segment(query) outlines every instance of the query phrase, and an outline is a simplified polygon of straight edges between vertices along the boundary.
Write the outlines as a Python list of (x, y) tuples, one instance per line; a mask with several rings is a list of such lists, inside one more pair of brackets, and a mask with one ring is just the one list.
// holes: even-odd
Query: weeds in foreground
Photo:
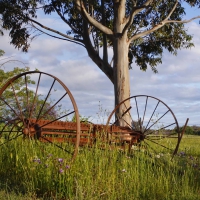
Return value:
[[(22, 199), (40, 199), (79, 199), (77, 200), (86, 199), (139, 199), (152, 200), (165, 199), (174, 200), (179, 199), (184, 200), (195, 200), (200, 199), (200, 160), (197, 154), (195, 154), (195, 149), (199, 146), (194, 146), (188, 151), (181, 152), (172, 161), (170, 155), (161, 153), (157, 154), (148, 154), (144, 151), (133, 151), (130, 155), (125, 152), (118, 149), (111, 150), (107, 149), (102, 150), (98, 148), (81, 148), (75, 162), (71, 164), (66, 153), (59, 150), (50, 144), (44, 144), (26, 140), (16, 140), (10, 142), (0, 148), (0, 191), (0, 196), (6, 194), (11, 196), (15, 194)], [(185, 143), (183, 139), (183, 148)]]

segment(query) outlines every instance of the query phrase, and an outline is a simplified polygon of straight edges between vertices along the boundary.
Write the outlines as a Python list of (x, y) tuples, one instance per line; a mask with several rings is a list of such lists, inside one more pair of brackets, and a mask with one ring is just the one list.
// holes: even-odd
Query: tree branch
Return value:
[(169, 14), (165, 19), (164, 21), (168, 20), (171, 16), (176, 8), (178, 4), (178, 0), (177, 0), (174, 6)]
[(104, 59), (101, 59), (99, 55), (95, 50), (91, 42), (91, 39), (88, 33), (88, 22), (84, 20), (83, 23), (83, 38), (86, 46), (87, 46), (86, 50), (87, 50), (89, 56), (93, 61), (106, 75), (110, 80), (113, 84), (114, 82), (113, 69), (109, 64), (108, 62), (103, 60)]
[(154, 0), (147, 0), (146, 3), (145, 2), (142, 6), (138, 7), (135, 7), (133, 8), (131, 13), (127, 18), (125, 24), (126, 22), (126, 24), (122, 32), (122, 35), (125, 34), (125, 33), (129, 28), (133, 22), (134, 18), (134, 16), (144, 9), (145, 8), (149, 8), (150, 3), (154, 2), (152, 1)]
[[(177, 20), (164, 20), (157, 25), (153, 27), (153, 28), (143, 32), (139, 33), (136, 35), (134, 35), (131, 39), (130, 37), (129, 43), (129, 45), (132, 41), (144, 36), (149, 34), (157, 30), (167, 24), (172, 23), (183, 23), (181, 24), (186, 23), (188, 23), (196, 19), (200, 18), (200, 16), (199, 16), (192, 18), (188, 20), (179, 21)], [(168, 19), (168, 18), (169, 17), (165, 18)]]
[(43, 24), (40, 23), (30, 18), (28, 18), (29, 20), (30, 21), (36, 24), (44, 29), (48, 30), (49, 31), (53, 32), (64, 37), (68, 39), (68, 41), (73, 42), (71, 41), (76, 41), (78, 43), (83, 43), (83, 41), (79, 39), (74, 39), (74, 38), (60, 32), (56, 30), (43, 25)]
[(104, 26), (100, 23), (97, 21), (92, 17), (90, 15), (86, 10), (83, 4), (82, 0), (75, 0), (76, 7), (77, 9), (87, 21), (99, 30), (104, 33), (110, 36), (113, 36), (113, 31), (105, 26)]
[(199, 19), (200, 18), (200, 14), (199, 16), (194, 17), (188, 20), (179, 21), (177, 20), (169, 20), (165, 23), (188, 23), (196, 19)]
[[(67, 19), (66, 21), (66, 19), (60, 12), (56, 7), (54, 3), (52, 1), (52, 4), (57, 13), (64, 22), (75, 32), (77, 32), (77, 30), (72, 26), (71, 25)], [(80, 33), (79, 32), (79, 34), (80, 34)]]
[(82, 46), (85, 47), (85, 45), (74, 40), (67, 39), (65, 38), (61, 38), (50, 34), (45, 32), (37, 27), (33, 24), (32, 25), (33, 27), (42, 33), (43, 33), (51, 37), (62, 40), (68, 41)]
[[(107, 38), (105, 33), (103, 33), (103, 60), (104, 62), (108, 62), (108, 58), (107, 45)], [(101, 7), (102, 19), (102, 23), (105, 27), (106, 23), (105, 17), (104, 2), (105, 4), (104, 0), (101, 0)]]

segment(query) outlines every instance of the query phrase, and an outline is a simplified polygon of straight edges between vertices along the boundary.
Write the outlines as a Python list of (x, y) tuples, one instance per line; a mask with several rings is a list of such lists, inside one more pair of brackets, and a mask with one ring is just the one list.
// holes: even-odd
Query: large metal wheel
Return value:
[[(0, 90), (0, 133), (1, 141), (0, 145), (2, 145), (17, 138), (35, 138), (47, 142), (52, 143), (59, 148), (63, 149), (69, 153), (69, 157), (72, 161), (76, 157), (80, 140), (80, 125), (78, 109), (75, 101), (71, 93), (64, 83), (54, 76), (40, 71), (30, 71), (18, 75), (10, 79)], [(54, 126), (59, 123), (64, 123), (71, 120), (75, 121), (73, 131), (70, 132), (73, 134), (66, 134), (70, 131), (64, 129), (55, 131)], [(68, 142), (68, 137), (73, 139), (73, 148), (67, 149), (63, 144), (58, 142), (58, 138), (62, 141)], [(40, 131), (47, 128), (46, 135)], [(61, 134), (62, 140), (61, 140), (60, 136)]]
[[(107, 122), (107, 127), (118, 126), (124, 126), (124, 131), (120, 133), (112, 133), (109, 131), (108, 139), (113, 143), (118, 134), (121, 139), (122, 143), (129, 143), (132, 149), (136, 149), (146, 151), (159, 155), (159, 153), (165, 153), (169, 152), (174, 153), (176, 148), (179, 144), (181, 138), (181, 134), (179, 132), (179, 127), (178, 122), (174, 114), (170, 108), (161, 100), (151, 96), (143, 95), (137, 95), (126, 99), (116, 106), (112, 113), (110, 115)], [(114, 128), (111, 129), (114, 130)]]

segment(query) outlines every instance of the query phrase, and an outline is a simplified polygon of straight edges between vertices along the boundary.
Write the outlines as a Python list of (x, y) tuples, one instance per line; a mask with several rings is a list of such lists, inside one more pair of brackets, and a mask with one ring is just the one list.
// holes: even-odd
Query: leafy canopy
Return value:
[[(199, 8), (200, 4), (200, 0), (187, 0), (183, 1), (171, 0), (160, 0), (156, 1), (150, 0), (126, 0), (121, 1), (113, 0), (99, 0), (95, 1), (91, 0), (26, 0), (0, 0), (0, 11), (3, 29), (9, 30), (11, 38), (11, 43), (17, 48), (19, 48), (26, 52), (29, 48), (31, 39), (36, 35), (35, 30), (63, 40), (74, 42), (85, 47), (90, 57), (109, 78), (113, 82), (113, 77), (112, 60), (108, 61), (107, 48), (113, 47), (113, 38), (120, 37), (123, 32), (118, 33), (115, 26), (120, 2), (125, 2), (126, 7), (124, 19), (125, 26), (123, 31), (127, 33), (127, 38), (130, 43), (128, 56), (129, 60), (129, 68), (134, 61), (144, 72), (149, 65), (155, 73), (157, 71), (156, 66), (162, 62), (162, 56), (165, 49), (176, 56), (177, 50), (181, 48), (189, 48), (193, 46), (192, 40), (192, 36), (187, 33), (184, 24), (192, 20), (182, 20), (185, 16), (185, 5)], [(52, 26), (47, 26), (38, 16), (38, 12), (42, 12), (46, 15), (57, 15), (67, 27), (64, 32), (57, 30)], [(100, 55), (99, 50), (103, 46), (103, 56)]]

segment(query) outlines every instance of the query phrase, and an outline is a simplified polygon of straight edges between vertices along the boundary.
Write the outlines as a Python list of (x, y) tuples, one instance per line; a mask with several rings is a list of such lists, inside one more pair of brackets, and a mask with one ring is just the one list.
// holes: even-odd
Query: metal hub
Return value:
[(23, 134), (27, 135), (30, 134), (30, 129), (29, 128), (25, 128), (22, 130)]
[(145, 134), (141, 133), (139, 139), (141, 141), (143, 141), (145, 138)]
[(22, 133), (26, 136), (32, 137), (36, 134), (36, 130), (32, 127), (28, 128), (29, 127), (25, 127), (24, 129), (23, 127)]

